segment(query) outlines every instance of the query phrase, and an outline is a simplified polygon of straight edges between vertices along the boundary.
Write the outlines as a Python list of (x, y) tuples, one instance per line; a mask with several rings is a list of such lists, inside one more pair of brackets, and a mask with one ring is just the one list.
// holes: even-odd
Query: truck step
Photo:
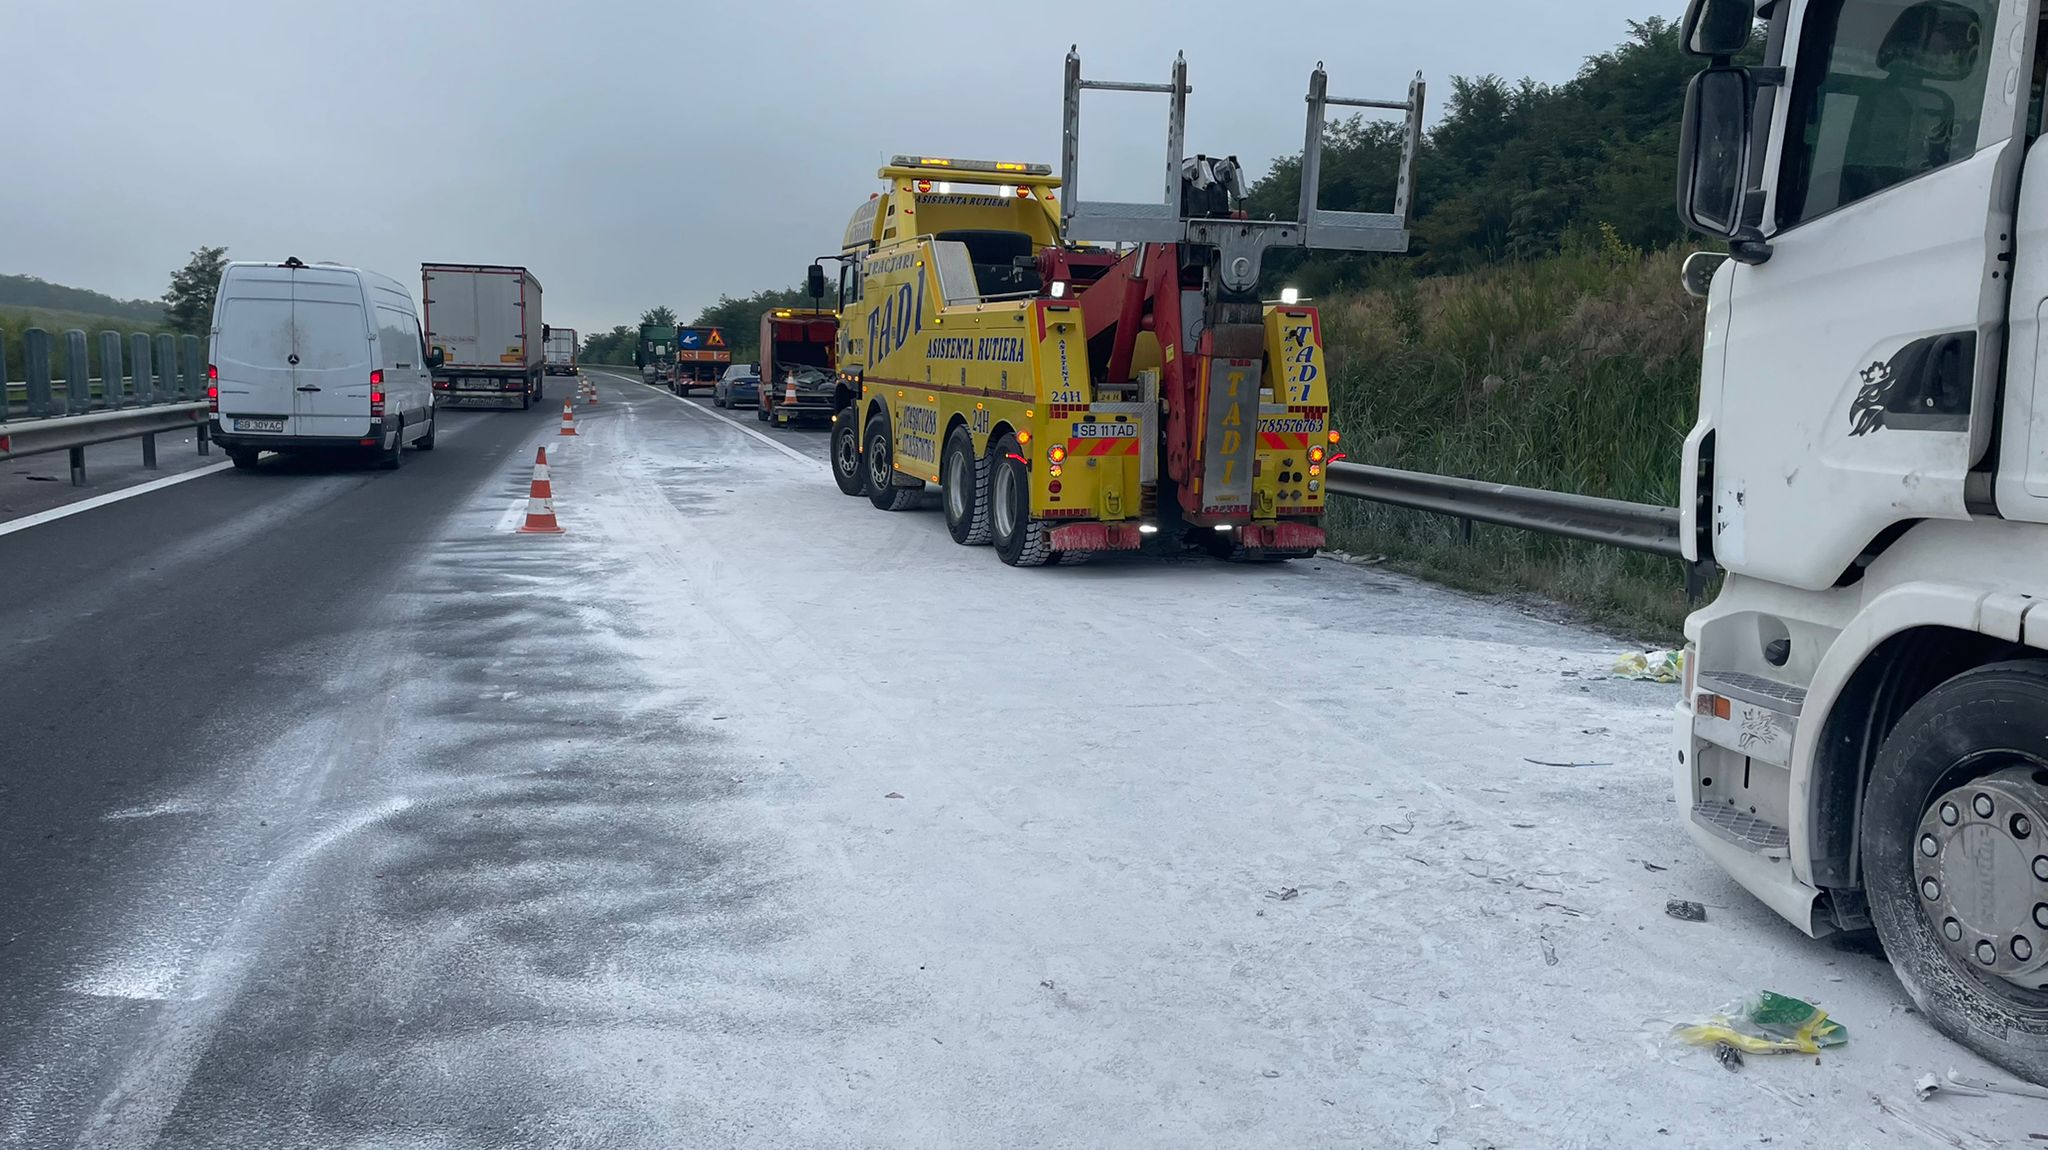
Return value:
[(1692, 809), (1693, 821), (1716, 835), (1745, 849), (1772, 859), (1783, 859), (1789, 854), (1789, 835), (1786, 829), (1724, 803), (1697, 802)]
[(1795, 716), (1800, 715), (1807, 692), (1804, 688), (1748, 673), (1727, 671), (1702, 672), (1697, 679), (1697, 688)]

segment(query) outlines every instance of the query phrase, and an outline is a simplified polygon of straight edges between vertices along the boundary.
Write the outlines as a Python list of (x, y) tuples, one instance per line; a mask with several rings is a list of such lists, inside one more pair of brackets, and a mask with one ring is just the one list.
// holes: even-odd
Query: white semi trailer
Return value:
[(526, 268), (518, 266), (432, 263), (421, 265), (427, 346), (441, 351), (442, 365), (435, 369), (435, 388), (443, 402), (509, 404), (525, 409), (542, 399), (544, 379), (544, 326), (541, 283)]

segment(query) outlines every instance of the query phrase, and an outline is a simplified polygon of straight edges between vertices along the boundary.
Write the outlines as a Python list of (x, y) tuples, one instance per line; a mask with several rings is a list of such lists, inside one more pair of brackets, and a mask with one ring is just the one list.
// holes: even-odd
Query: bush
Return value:
[[(1704, 308), (1678, 285), (1682, 253), (1674, 249), (1646, 256), (1621, 243), (1612, 229), (1603, 229), (1599, 243), (1552, 259), (1334, 297), (1321, 302), (1337, 426), (1352, 461), (1670, 506), (1677, 501), (1683, 439), (1694, 422)], [(1667, 633), (1676, 631), (1686, 607), (1680, 563), (1480, 524), (1466, 545), (1454, 519), (1340, 499), (1329, 517), (1335, 546), (1381, 554), (1434, 576), (1488, 590), (1519, 589), (1558, 599), (1615, 624)]]

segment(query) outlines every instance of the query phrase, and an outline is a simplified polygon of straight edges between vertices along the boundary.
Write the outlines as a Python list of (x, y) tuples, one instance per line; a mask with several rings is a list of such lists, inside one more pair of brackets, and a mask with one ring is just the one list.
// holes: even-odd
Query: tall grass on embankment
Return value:
[[(1329, 297), (1320, 302), (1342, 448), (1355, 462), (1665, 505), (1677, 501), (1683, 439), (1695, 420), (1703, 310), (1678, 284), (1682, 251), (1643, 254), (1618, 245), (1610, 232), (1602, 248), (1537, 262)], [(1358, 554), (1385, 555), (1395, 566), (1474, 590), (1528, 593), (1566, 603), (1593, 619), (1652, 639), (1675, 641), (1687, 607), (1683, 569), (1678, 562), (1480, 524), (1465, 544), (1457, 520), (1352, 500), (1335, 500), (1329, 522), (1333, 545)]]

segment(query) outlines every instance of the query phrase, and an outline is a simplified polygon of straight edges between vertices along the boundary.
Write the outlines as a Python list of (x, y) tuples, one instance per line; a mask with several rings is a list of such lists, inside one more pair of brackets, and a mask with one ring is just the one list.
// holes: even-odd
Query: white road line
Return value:
[[(723, 422), (791, 458), (805, 464), (823, 469), (828, 466), (822, 461), (806, 455), (759, 430), (710, 409), (692, 403), (686, 398), (663, 390), (656, 393), (683, 404), (685, 408), (718, 421)], [(595, 372), (621, 381), (647, 386), (639, 381), (609, 372)]]
[(0, 536), (6, 535), (175, 485), (197, 479), (232, 467), (231, 461), (222, 461), (208, 466), (97, 496), (75, 503), (36, 513), (0, 524)]

